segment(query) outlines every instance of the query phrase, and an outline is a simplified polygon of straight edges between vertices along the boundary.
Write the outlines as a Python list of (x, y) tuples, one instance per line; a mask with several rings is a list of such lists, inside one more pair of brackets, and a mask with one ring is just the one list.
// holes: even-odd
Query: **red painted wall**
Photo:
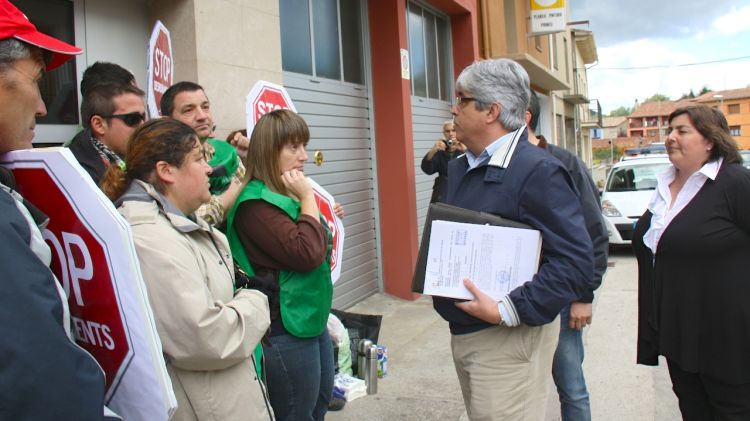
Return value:
[[(369, 15), (375, 140), (376, 144), (380, 219), (380, 241), (384, 289), (386, 293), (405, 299), (416, 299), (419, 295), (411, 292), (411, 280), (418, 253), (417, 234), (416, 201), (410, 91), (410, 81), (401, 78), (400, 49), (408, 49), (408, 40), (406, 18), (406, 0), (378, 0), (369, 2)], [(451, 16), (455, 75), (478, 57), (478, 41), (476, 7), (476, 0), (435, 0), (430, 2), (435, 7)]]

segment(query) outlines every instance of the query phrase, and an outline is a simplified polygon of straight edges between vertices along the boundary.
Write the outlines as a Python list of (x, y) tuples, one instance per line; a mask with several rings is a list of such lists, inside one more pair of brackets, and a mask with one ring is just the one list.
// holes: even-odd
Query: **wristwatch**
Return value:
[(506, 326), (505, 321), (503, 320), (501, 308), (502, 303), (500, 302), (497, 303), (498, 308), (498, 312), (500, 317), (500, 321), (498, 324), (498, 326)]

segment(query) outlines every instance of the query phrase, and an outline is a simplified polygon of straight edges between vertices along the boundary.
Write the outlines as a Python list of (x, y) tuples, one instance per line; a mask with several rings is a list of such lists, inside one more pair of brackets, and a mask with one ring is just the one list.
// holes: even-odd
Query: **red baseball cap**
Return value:
[(40, 32), (36, 28), (23, 13), (7, 0), (0, 0), (0, 40), (14, 38), (53, 53), (47, 65), (48, 71), (58, 67), (74, 56), (82, 53), (81, 49)]

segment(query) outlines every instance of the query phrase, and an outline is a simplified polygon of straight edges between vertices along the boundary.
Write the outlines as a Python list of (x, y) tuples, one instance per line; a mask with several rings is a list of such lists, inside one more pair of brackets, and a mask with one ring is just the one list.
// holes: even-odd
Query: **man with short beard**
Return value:
[[(211, 200), (199, 208), (196, 214), (212, 225), (220, 226), (224, 222), (225, 216), (234, 204), (244, 185), (243, 181), (245, 169), (233, 146), (224, 141), (211, 138), (214, 129), (214, 125), (209, 101), (202, 86), (192, 82), (184, 81), (175, 84), (165, 91), (160, 102), (160, 111), (162, 116), (171, 117), (188, 125), (194, 129), (205, 148), (206, 158), (215, 171), (211, 176)], [(220, 170), (224, 174), (217, 174)]]

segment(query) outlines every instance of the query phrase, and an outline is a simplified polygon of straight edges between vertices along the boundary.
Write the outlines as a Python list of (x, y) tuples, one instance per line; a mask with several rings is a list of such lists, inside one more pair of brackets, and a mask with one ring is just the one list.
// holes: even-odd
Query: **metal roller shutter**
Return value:
[(426, 213), (430, 202), (434, 180), (437, 175), (426, 175), (421, 169), (421, 161), (427, 152), (442, 135), (442, 125), (444, 121), (453, 119), (450, 110), (450, 104), (441, 101), (412, 96), (413, 133), (416, 197), (417, 225), (419, 241), (421, 240)]
[(309, 76), (285, 72), (284, 83), (299, 113), (310, 126), (311, 139), (307, 149), (311, 161), (316, 150), (324, 154), (324, 163), (319, 167), (309, 161), (305, 168), (305, 173), (323, 186), (345, 207), (346, 215), (343, 221), (345, 229), (345, 242), (341, 278), (335, 283), (333, 307), (345, 308), (378, 291), (378, 241), (376, 229), (376, 206), (374, 192), (375, 185), (371, 125), (368, 92), (366, 86), (323, 79), (314, 79)]

